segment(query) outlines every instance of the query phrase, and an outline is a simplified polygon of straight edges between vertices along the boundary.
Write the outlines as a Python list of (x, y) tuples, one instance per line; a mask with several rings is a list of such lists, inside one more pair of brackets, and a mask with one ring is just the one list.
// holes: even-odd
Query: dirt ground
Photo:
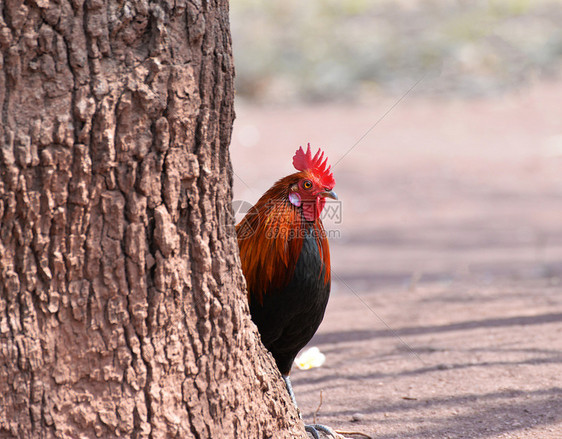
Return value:
[[(398, 98), (382, 98), (360, 104), (299, 107), (254, 107), (239, 102), (231, 152), (235, 171), (235, 199), (255, 202), (276, 178), (292, 173), (291, 158), (296, 147), (307, 142), (324, 148), (334, 169), (341, 205), (335, 205), (325, 223), (331, 234), (333, 281), (332, 296), (324, 322), (310, 345), (319, 347), (327, 359), (322, 368), (292, 372), (295, 393), (305, 420), (310, 422), (317, 411), (317, 421), (342, 430), (357, 430), (376, 438), (562, 438), (562, 83), (536, 83), (510, 95), (478, 100), (447, 100), (416, 97), (413, 92), (383, 117)], [(362, 141), (355, 143), (382, 117), (380, 121)]]

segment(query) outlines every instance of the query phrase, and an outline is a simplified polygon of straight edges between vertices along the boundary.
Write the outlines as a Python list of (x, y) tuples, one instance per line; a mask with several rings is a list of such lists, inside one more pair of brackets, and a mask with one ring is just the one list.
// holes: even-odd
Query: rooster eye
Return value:
[(303, 183), (303, 188), (307, 190), (311, 189), (312, 185), (311, 181), (307, 180), (306, 179)]

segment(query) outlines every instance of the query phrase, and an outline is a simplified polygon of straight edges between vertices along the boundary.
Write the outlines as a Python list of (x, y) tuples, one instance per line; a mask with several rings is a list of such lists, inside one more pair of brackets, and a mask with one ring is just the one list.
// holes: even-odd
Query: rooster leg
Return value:
[(302, 417), (296, 401), (296, 400), (289, 375), (282, 375), (284, 381), (288, 392), (290, 397), (298, 412), (302, 420)]
[[(305, 424), (305, 431), (312, 434), (314, 439), (319, 439), (318, 430), (334, 438), (338, 438), (337, 437), (336, 433), (329, 427), (319, 424)], [(288, 375), (282, 375), (284, 381), (288, 392), (290, 397), (298, 412), (300, 418), (302, 419), (302, 416), (298, 407), (295, 396), (292, 386), (290, 378)]]

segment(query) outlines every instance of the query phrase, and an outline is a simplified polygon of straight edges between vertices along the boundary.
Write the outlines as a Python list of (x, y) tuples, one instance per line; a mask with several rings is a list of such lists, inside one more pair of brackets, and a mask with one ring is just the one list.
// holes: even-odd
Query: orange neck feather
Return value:
[(310, 222), (305, 221), (300, 209), (292, 205), (288, 199), (288, 188), (302, 177), (301, 173), (296, 173), (277, 181), (261, 198), (236, 227), (243, 271), (248, 285), (248, 291), (261, 302), (265, 293), (272, 289), (282, 288), (287, 285), (290, 280), (302, 249), (304, 237), (308, 229), (312, 227), (316, 236), (318, 247), (325, 266), (324, 282), (330, 282), (330, 259), (328, 243), (323, 225), (320, 219)]

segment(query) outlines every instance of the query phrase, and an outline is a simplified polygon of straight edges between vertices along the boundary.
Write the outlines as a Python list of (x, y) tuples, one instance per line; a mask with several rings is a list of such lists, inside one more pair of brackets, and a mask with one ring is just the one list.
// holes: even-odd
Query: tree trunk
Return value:
[(258, 342), (259, 336), (249, 318), (230, 208), (232, 171), (228, 151), (233, 120), (233, 67), (226, 0), (199, 0), (170, 2), (83, 0), (0, 0), (0, 103), (1, 113), (0, 250), (0, 437), (43, 438), (151, 437), (220, 438), (306, 437), (271, 359)]

